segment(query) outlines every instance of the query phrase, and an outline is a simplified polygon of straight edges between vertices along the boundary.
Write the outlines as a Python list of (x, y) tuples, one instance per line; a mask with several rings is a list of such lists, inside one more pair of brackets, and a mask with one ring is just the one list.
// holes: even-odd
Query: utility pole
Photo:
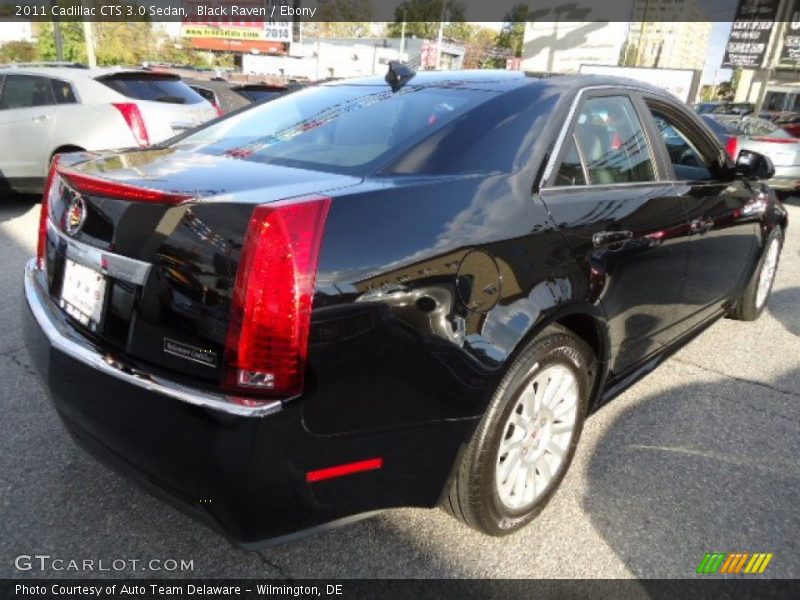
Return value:
[[(62, 62), (64, 59), (63, 42), (60, 18), (57, 16), (53, 16), (54, 39), (57, 61)], [(56, 0), (51, 0), (51, 6), (55, 7), (56, 4)]]
[(402, 61), (402, 56), (405, 50), (405, 45), (406, 23), (406, 11), (407, 10), (403, 9), (403, 19), (401, 27), (401, 36), (399, 54), (398, 59)]
[(86, 48), (87, 62), (89, 67), (93, 68), (97, 66), (95, 51), (95, 42), (92, 23), (84, 19), (83, 24), (84, 37)]
[(638, 44), (636, 60), (635, 64), (632, 66), (641, 66), (643, 49), (643, 45), (642, 40), (644, 36), (646, 21), (649, 5), (649, 0), (644, 0), (644, 4), (643, 13), (638, 40)]
[(446, 6), (447, 0), (442, 0), (442, 9), (441, 13), (438, 33), (437, 50), (436, 66), (436, 70), (441, 70), (442, 47), (443, 39), (443, 29), (446, 11)]

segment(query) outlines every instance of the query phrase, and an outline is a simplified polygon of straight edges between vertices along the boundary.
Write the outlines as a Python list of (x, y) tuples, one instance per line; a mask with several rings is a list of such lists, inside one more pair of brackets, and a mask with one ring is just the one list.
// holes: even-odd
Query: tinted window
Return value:
[(283, 91), (260, 89), (251, 89), (235, 89), (234, 91), (245, 98), (249, 101), (254, 103), (274, 98), (284, 93)]
[(707, 115), (703, 115), (702, 118), (705, 123), (712, 131), (717, 137), (720, 141), (725, 142), (729, 131), (713, 118)]
[(48, 79), (40, 77), (24, 75), (7, 75), (0, 98), (0, 109), (8, 109), (23, 108), (49, 105), (54, 103), (52, 93)]
[(712, 179), (712, 162), (703, 156), (696, 143), (692, 141), (691, 137), (681, 125), (667, 115), (655, 110), (652, 112), (656, 125), (662, 136), (664, 142), (677, 179), (685, 181), (699, 181)]
[(203, 98), (208, 101), (212, 103), (216, 103), (215, 93), (211, 90), (207, 88), (198, 87), (194, 86), (190, 86), (192, 90), (196, 92)]
[(98, 78), (98, 80), (115, 91), (129, 98), (141, 100), (181, 104), (195, 104), (203, 101), (202, 97), (182, 81), (174, 76), (144, 73), (121, 73)]
[(564, 186), (583, 185), (587, 184), (584, 174), (583, 168), (575, 140), (573, 135), (569, 140), (564, 157), (554, 182), (554, 186)]
[(339, 85), (317, 87), (286, 95), (238, 114), (188, 136), (176, 144), (182, 147), (189, 146), (196, 151), (212, 154), (225, 154), (242, 159), (340, 172), (360, 173), (367, 165), (381, 161), (383, 157), (398, 147), (413, 143), (432, 134), (476, 105), (491, 97), (495, 92), (474, 89), (408, 85), (394, 93), (386, 86)]
[(630, 99), (624, 96), (591, 98), (584, 103), (578, 115), (574, 134), (580, 154), (585, 164), (591, 184), (610, 184), (655, 181), (653, 164), (646, 138)]
[(712, 104), (705, 103), (697, 105), (695, 109), (698, 114), (704, 114), (712, 112), (716, 106)]
[(56, 80), (50, 80), (52, 90), (56, 103), (61, 104), (68, 104), (77, 102), (72, 86), (67, 82)]

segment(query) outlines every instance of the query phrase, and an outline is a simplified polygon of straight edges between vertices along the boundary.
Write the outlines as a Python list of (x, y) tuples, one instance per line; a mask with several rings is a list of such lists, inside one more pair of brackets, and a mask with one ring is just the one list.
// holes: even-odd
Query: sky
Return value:
[(713, 24), (710, 38), (709, 47), (707, 52), (705, 66), (701, 82), (704, 83), (715, 83), (715, 76), (717, 84), (730, 78), (731, 74), (731, 69), (720, 69), (721, 62), (723, 57), (728, 36), (732, 26), (732, 22), (717, 22)]

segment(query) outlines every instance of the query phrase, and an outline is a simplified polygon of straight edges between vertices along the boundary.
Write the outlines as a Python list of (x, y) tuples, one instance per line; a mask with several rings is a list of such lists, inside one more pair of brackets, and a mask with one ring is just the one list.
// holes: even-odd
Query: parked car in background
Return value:
[(770, 158), (774, 166), (775, 174), (767, 183), (776, 190), (783, 192), (800, 191), (800, 139), (795, 137), (778, 124), (754, 116), (738, 117), (719, 115), (702, 115), (705, 122), (725, 146), (729, 155), (735, 160), (742, 150), (760, 153)]
[(775, 117), (772, 121), (774, 123), (795, 137), (800, 137), (800, 113), (794, 113), (786, 112), (788, 113), (783, 113)]
[(753, 113), (755, 109), (754, 105), (750, 103), (737, 103), (721, 101), (717, 102), (705, 102), (696, 104), (694, 108), (698, 114), (742, 115), (748, 115)]
[(254, 103), (271, 100), (287, 92), (297, 88), (298, 84), (279, 85), (263, 83), (248, 83), (242, 84), (224, 81), (212, 81), (192, 79), (183, 79), (187, 84), (216, 108), (220, 116)]
[(586, 415), (623, 391), (721, 317), (755, 320), (767, 306), (787, 225), (787, 211), (761, 179), (772, 175), (768, 159), (752, 153), (735, 164), (694, 112), (662, 88), (624, 79), (586, 75), (534, 79), (513, 71), (414, 71), (394, 64), (387, 75), (315, 86), (236, 113), (160, 147), (89, 156), (65, 154), (53, 166), (43, 200), (38, 252), (24, 271), (26, 346), (59, 415), (77, 441), (89, 451), (245, 547), (290, 538), (397, 506), (443, 506), (456, 518), (487, 535), (507, 535), (530, 523), (552, 497), (571, 462)]
[(177, 77), (168, 73), (138, 70), (55, 66), (1, 66), (0, 71), (0, 156), (0, 186), (22, 191), (40, 191), (51, 160), (56, 153), (83, 150), (95, 151), (129, 147), (144, 147), (160, 142), (201, 124), (217, 116), (212, 106)]

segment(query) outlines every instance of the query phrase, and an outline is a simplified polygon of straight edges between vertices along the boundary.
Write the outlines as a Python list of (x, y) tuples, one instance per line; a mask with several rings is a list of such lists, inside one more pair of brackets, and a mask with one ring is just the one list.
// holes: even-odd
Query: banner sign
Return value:
[(740, 0), (726, 48), (722, 64), (722, 68), (760, 68), (763, 64), (771, 34), (775, 23), (778, 7), (780, 0)]
[(779, 63), (789, 65), (796, 67), (800, 60), (800, 0), (795, 0), (789, 16), (783, 40)]
[[(183, 0), (189, 18), (183, 22), (182, 33), (184, 37), (199, 39), (219, 39), (245, 41), (261, 41), (291, 43), (293, 21), (267, 18), (263, 20), (248, 20), (263, 15), (281, 14), (278, 10), (273, 11), (274, 7), (284, 4), (279, 0)], [(238, 16), (244, 20), (237, 20)]]

